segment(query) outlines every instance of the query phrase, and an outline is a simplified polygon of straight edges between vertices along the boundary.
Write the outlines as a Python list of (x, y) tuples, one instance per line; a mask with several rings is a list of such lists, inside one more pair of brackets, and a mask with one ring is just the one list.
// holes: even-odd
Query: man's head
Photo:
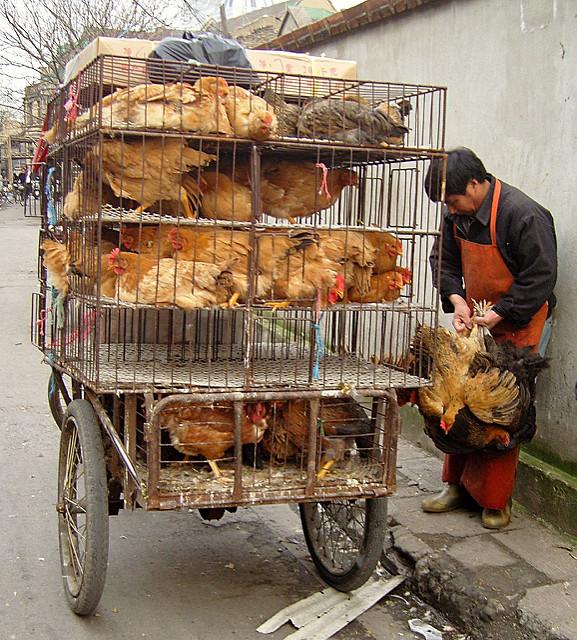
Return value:
[[(486, 196), (489, 189), (488, 175), (484, 166), (480, 159), (468, 148), (460, 147), (448, 152), (444, 201), (448, 207), (449, 213), (472, 214), (478, 210)], [(441, 201), (443, 169), (443, 161), (439, 157), (432, 160), (425, 179), (425, 190), (430, 199), (436, 202)]]

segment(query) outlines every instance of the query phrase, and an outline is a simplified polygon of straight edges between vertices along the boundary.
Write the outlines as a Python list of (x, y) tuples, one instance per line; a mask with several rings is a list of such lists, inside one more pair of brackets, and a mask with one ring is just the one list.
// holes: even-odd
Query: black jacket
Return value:
[[(514, 278), (514, 282), (509, 290), (494, 307), (495, 312), (507, 320), (519, 326), (526, 325), (543, 304), (548, 300), (550, 313), (556, 302), (553, 292), (557, 276), (557, 246), (553, 219), (550, 212), (516, 188), (502, 182), (496, 226), (496, 236), (497, 246), (507, 266)], [(490, 244), (490, 216), (495, 178), (490, 176), (491, 187), (479, 210), (473, 215), (453, 215), (445, 212), (442, 229), (443, 245), (440, 280), (440, 293), (444, 312), (454, 312), (454, 307), (447, 298), (452, 294), (458, 294), (466, 298), (462, 272), (460, 251), (454, 236), (454, 223), (456, 224), (458, 237), (480, 244)], [(438, 245), (436, 241), (430, 256), (430, 262), (433, 274), (437, 274)]]

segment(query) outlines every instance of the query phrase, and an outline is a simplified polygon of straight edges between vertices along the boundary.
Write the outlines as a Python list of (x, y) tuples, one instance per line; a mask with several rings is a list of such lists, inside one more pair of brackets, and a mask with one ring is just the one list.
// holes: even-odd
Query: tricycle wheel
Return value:
[(386, 526), (387, 503), (385, 497), (371, 499), (344, 499), (313, 503), (300, 503), (299, 508), (306, 542), (314, 564), (325, 582), (339, 591), (351, 591), (363, 585), (373, 573), (382, 553)]
[(79, 615), (89, 615), (94, 611), (101, 597), (105, 582), (108, 554), (108, 504), (106, 468), (103, 443), (98, 420), (90, 402), (78, 398), (68, 405), (63, 421), (60, 442), (57, 504), (61, 566), (65, 592), (71, 609)]
[[(64, 375), (55, 373), (53, 370), (48, 383), (48, 403), (53, 418), (59, 429), (61, 429), (68, 402), (73, 398), (78, 397), (80, 390), (80, 386), (76, 380), (66, 381)], [(58, 383), (57, 376), (59, 375), (68, 393), (68, 401), (65, 397)]]

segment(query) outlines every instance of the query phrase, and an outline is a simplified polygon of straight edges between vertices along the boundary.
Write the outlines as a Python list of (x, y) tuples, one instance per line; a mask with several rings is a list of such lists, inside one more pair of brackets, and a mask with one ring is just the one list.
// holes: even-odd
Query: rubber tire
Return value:
[[(96, 608), (100, 600), (105, 583), (108, 557), (109, 536), (107, 477), (103, 443), (99, 422), (90, 402), (83, 399), (75, 399), (68, 406), (64, 418), (60, 442), (58, 481), (58, 504), (63, 506), (59, 508), (58, 523), (61, 566), (64, 588), (70, 608), (80, 616), (90, 615)], [(84, 497), (84, 529), (85, 543), (84, 554), (81, 560), (82, 578), (78, 577), (79, 572), (74, 570), (70, 561), (72, 544), (67, 524), (72, 519), (77, 527), (78, 522), (74, 514), (64, 507), (65, 482), (69, 471), (73, 476), (74, 485)], [(74, 448), (81, 457), (81, 463), (84, 467), (82, 477), (78, 479), (78, 465), (74, 464), (75, 469), (68, 469), (69, 461), (69, 448)], [(78, 550), (78, 545), (73, 546)]]
[[(323, 558), (322, 546), (318, 540), (317, 534), (321, 528), (314, 526), (315, 510), (327, 503), (299, 503), (299, 509), (306, 543), (312, 559), (322, 579), (330, 586), (340, 591), (349, 592), (362, 586), (370, 577), (376, 568), (383, 550), (384, 541), (386, 530), (387, 498), (372, 498), (365, 500), (363, 542), (355, 562), (348, 570), (341, 572), (334, 571)], [(328, 504), (345, 503), (350, 503), (355, 501), (347, 499), (340, 501), (333, 501)]]

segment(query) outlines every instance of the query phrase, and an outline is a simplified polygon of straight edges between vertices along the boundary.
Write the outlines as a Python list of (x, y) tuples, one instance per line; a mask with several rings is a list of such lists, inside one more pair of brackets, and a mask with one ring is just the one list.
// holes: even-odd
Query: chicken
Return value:
[[(405, 128), (405, 119), (409, 114), (412, 109), (412, 105), (408, 99), (402, 99), (396, 102), (398, 103), (384, 102), (376, 106), (376, 110), (383, 114), (391, 124), (394, 127), (401, 131)], [(385, 137), (384, 142), (393, 145), (403, 145), (405, 133), (390, 135)]]
[(271, 302), (266, 305), (276, 308), (286, 308), (293, 303), (307, 303), (316, 300), (318, 305), (323, 308), (342, 300), (346, 289), (344, 278), (339, 271), (339, 265), (327, 257), (317, 243), (307, 243), (296, 252), (288, 252), (286, 256), (278, 260), (274, 268), (272, 291), (274, 298), (284, 302)]
[(202, 134), (232, 134), (232, 128), (228, 119), (224, 105), (229, 91), (228, 83), (222, 78), (208, 76), (200, 78), (192, 87), (189, 83), (157, 84), (144, 84), (117, 90), (112, 94), (103, 98), (93, 111), (87, 111), (76, 119), (75, 127), (82, 127), (99, 118), (101, 112), (102, 128), (139, 128), (184, 131)]
[(397, 259), (403, 255), (403, 249), (401, 241), (393, 234), (383, 231), (368, 229), (364, 229), (363, 233), (365, 237), (375, 249), (373, 274), (379, 274), (393, 270), (397, 264)]
[[(98, 159), (94, 153), (88, 152), (83, 160), (83, 167), (74, 182), (72, 189), (65, 197), (63, 208), (64, 216), (72, 220), (95, 214), (100, 211), (102, 205), (109, 204), (117, 208), (122, 204), (109, 185), (104, 182), (100, 185), (98, 177)], [(124, 208), (131, 208), (131, 202), (123, 201)]]
[(60, 297), (64, 298), (68, 294), (69, 286), (69, 281), (68, 276), (70, 269), (70, 257), (66, 244), (47, 238), (41, 242), (42, 260), (48, 274), (48, 280), (57, 290)]
[(169, 232), (168, 238), (171, 245), (172, 255), (179, 260), (198, 261), (214, 264), (224, 262), (233, 256), (236, 260), (232, 275), (233, 285), (233, 292), (229, 301), (229, 306), (234, 306), (240, 298), (242, 302), (246, 301), (248, 289), (249, 256), (250, 250), (249, 236), (247, 232), (205, 227), (174, 227)]
[[(421, 409), (425, 422), (425, 429), (438, 448), (447, 453), (470, 453), (478, 450), (493, 451), (508, 450), (531, 440), (536, 431), (535, 392), (535, 380), (538, 373), (547, 366), (546, 361), (529, 347), (518, 348), (509, 343), (498, 345), (493, 344), (489, 349), (489, 353), (479, 354), (472, 360), (464, 396), (467, 404), (458, 411), (450, 428), (436, 414), (427, 414)], [(516, 396), (516, 401), (510, 400)]]
[(368, 290), (364, 292), (356, 286), (351, 287), (348, 291), (348, 299), (350, 302), (373, 303), (392, 302), (400, 297), (402, 289), (408, 284), (410, 284), (412, 278), (410, 270), (406, 268), (398, 267), (393, 270), (378, 274), (373, 274), (370, 279), (370, 286)]
[[(66, 297), (73, 283), (75, 292), (95, 296), (95, 287), (101, 253), (108, 253), (115, 248), (114, 243), (106, 240), (101, 240), (100, 253), (96, 244), (79, 231), (71, 230), (66, 244), (65, 243), (50, 239), (44, 239), (41, 245), (43, 261), (48, 273), (49, 280), (57, 290), (60, 298)], [(113, 295), (113, 290), (109, 288), (110, 280), (105, 278), (103, 288), (109, 292), (102, 295)]]
[[(371, 423), (362, 407), (350, 397), (341, 399), (323, 399), (320, 404), (318, 426), (320, 433), (317, 448), (319, 455), (319, 471), (316, 479), (323, 479), (336, 462), (343, 459), (347, 453), (357, 452), (366, 458), (371, 454), (373, 429)], [(280, 416), (267, 436), (265, 448), (276, 460), (285, 450), (292, 457), (301, 453), (301, 466), (305, 463), (304, 454), (309, 450), (310, 436), (309, 403), (303, 400), (293, 400), (285, 403), (281, 408)]]
[(358, 177), (356, 173), (349, 169), (325, 169), (324, 165), (318, 168), (315, 163), (292, 160), (279, 160), (275, 158), (265, 158), (262, 163), (261, 197), (263, 211), (270, 216), (292, 220), (297, 217), (310, 216), (317, 212), (332, 206), (339, 198), (344, 187), (357, 185)]
[[(172, 229), (169, 234), (175, 256), (180, 260), (196, 260), (212, 263), (223, 261), (233, 256), (237, 259), (233, 272), (234, 294), (229, 304), (233, 305), (238, 301), (245, 303), (248, 297), (250, 261), (250, 234), (245, 231), (205, 227), (182, 227)], [(273, 285), (273, 277), (277, 263), (285, 259), (289, 252), (294, 253), (316, 241), (308, 231), (295, 234), (257, 235), (257, 270), (255, 292), (256, 297), (262, 299), (270, 298)]]
[(362, 232), (334, 229), (326, 231), (322, 229), (318, 231), (320, 245), (326, 256), (340, 265), (339, 272), (343, 275), (347, 289), (352, 287), (361, 292), (367, 293), (371, 286), (371, 277), (373, 273), (375, 257), (377, 253), (375, 249)]
[(253, 221), (252, 191), (248, 186), (232, 180), (226, 173), (204, 171), (202, 175), (205, 185), (203, 189), (200, 211), (203, 217), (210, 219), (230, 220), (244, 222), (249, 222)]
[(300, 114), (298, 122), (298, 132), (300, 136), (318, 139), (327, 139), (340, 141), (353, 146), (364, 145), (377, 146), (383, 144), (387, 145), (391, 139), (404, 136), (408, 131), (407, 127), (394, 121), (384, 109), (372, 109), (365, 101), (354, 96), (345, 96), (341, 99), (331, 98), (312, 101), (305, 105)]
[(535, 426), (534, 408), (535, 378), (538, 372), (546, 366), (546, 361), (526, 348), (521, 350), (511, 344), (497, 345), (489, 334), (485, 335), (475, 324), (470, 336), (459, 335), (442, 328), (435, 331), (427, 327), (420, 327), (415, 339), (414, 349), (430, 357), (434, 354), (434, 386), (418, 389), (418, 404), (420, 412), (424, 415), (428, 432), (443, 450), (456, 449), (463, 452), (481, 448), (508, 448), (534, 434)]
[(225, 103), (225, 109), (235, 135), (261, 141), (277, 137), (278, 125), (278, 120), (271, 106), (264, 100), (239, 86), (231, 86)]
[[(227, 450), (233, 447), (235, 439), (234, 410), (231, 402), (211, 405), (193, 405), (187, 404), (173, 410), (168, 410), (163, 413), (161, 419), (161, 427), (168, 430), (172, 444), (187, 460), (192, 456), (200, 455), (206, 458), (215, 476), (221, 479), (221, 472), (216, 461), (221, 459)], [(261, 441), (267, 428), (267, 408), (263, 403), (245, 404), (245, 413), (241, 431), (241, 444), (256, 444)]]
[(232, 295), (233, 287), (232, 275), (230, 270), (236, 259), (231, 259), (219, 264), (211, 264), (200, 262), (177, 261), (171, 258), (153, 259), (148, 256), (125, 252), (115, 249), (107, 256), (103, 256), (103, 268), (116, 275), (115, 295), (120, 301), (138, 304), (147, 304), (157, 306), (168, 306), (175, 305), (185, 310), (211, 307), (221, 304), (225, 304)]
[(276, 93), (270, 89), (266, 89), (263, 94), (266, 101), (272, 106), (278, 121), (278, 135), (284, 137), (297, 137), (297, 132), (298, 120), (300, 113), (300, 108), (295, 105), (286, 102)]
[(173, 249), (169, 236), (173, 227), (169, 225), (125, 225), (121, 225), (120, 236), (120, 243), (126, 250), (149, 256), (155, 258), (164, 258), (173, 257)]
[[(140, 140), (103, 140), (101, 148), (103, 180), (110, 185), (117, 197), (128, 198), (141, 203), (136, 212), (141, 212), (160, 200), (169, 200), (180, 201), (186, 217), (192, 218), (196, 217), (189, 200), (186, 189), (182, 188), (182, 175), (191, 168), (203, 166), (214, 160), (215, 156), (190, 148), (179, 138), (144, 138)], [(98, 147), (91, 153), (97, 153)]]

